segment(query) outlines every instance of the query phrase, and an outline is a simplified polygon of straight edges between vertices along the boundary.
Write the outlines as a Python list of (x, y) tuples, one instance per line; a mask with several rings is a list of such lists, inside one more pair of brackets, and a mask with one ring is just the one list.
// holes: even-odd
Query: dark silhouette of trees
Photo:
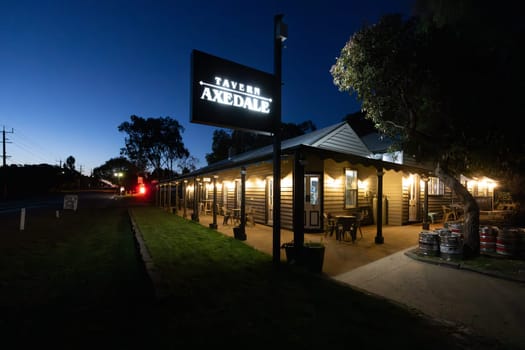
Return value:
[(192, 156), (187, 156), (189, 157), (182, 158), (178, 163), (179, 174), (186, 174), (196, 170), (196, 166), (199, 162), (196, 158)]
[(218, 129), (213, 132), (212, 153), (207, 153), (205, 157), (208, 164), (212, 164), (218, 161), (228, 158), (231, 146), (232, 146), (232, 134), (223, 129)]
[(149, 118), (144, 118), (134, 115), (130, 116), (131, 122), (124, 122), (118, 126), (118, 130), (127, 134), (125, 141), (125, 147), (121, 149), (121, 155), (125, 156), (136, 165), (138, 169), (144, 172), (148, 171), (160, 177), (173, 173), (174, 163), (180, 160), (187, 161), (190, 152), (186, 149), (182, 140), (183, 126), (176, 120), (169, 117)]
[[(93, 170), (93, 178), (102, 180), (107, 183), (109, 182), (115, 185), (119, 183), (127, 189), (129, 190), (133, 189), (137, 184), (137, 180), (139, 176), (144, 176), (145, 174), (141, 173), (139, 169), (130, 161), (126, 158), (121, 156), (121, 157), (112, 158)], [(119, 173), (121, 174), (119, 179)]]
[(21, 166), (13, 165), (0, 167), (0, 187), (3, 190), (2, 199), (9, 199), (31, 197), (59, 192), (63, 190), (74, 190), (78, 189), (81, 176), (79, 172), (55, 165), (42, 164), (36, 165), (27, 165)]
[(517, 4), (509, 1), (500, 2), (495, 6), (486, 2), (459, 1), (455, 2), (421, 1), (417, 3), (417, 15), (405, 20), (399, 15), (385, 15), (377, 24), (364, 27), (353, 35), (343, 48), (331, 70), (335, 85), (341, 90), (355, 94), (362, 102), (362, 110), (381, 132), (397, 140), (396, 147), (403, 150), (405, 155), (434, 165), (436, 174), (461, 198), (465, 206), (466, 219), (464, 252), (466, 257), (479, 255), (479, 207), (470, 193), (459, 181), (459, 174), (470, 176), (482, 174), (499, 179), (511, 178), (523, 175), (525, 144), (515, 121), (516, 114), (524, 110), (522, 94), (525, 80), (523, 64), (524, 55), (521, 46), (524, 30)]
[[(206, 160), (208, 164), (212, 164), (218, 161), (226, 159), (231, 155), (238, 154), (272, 144), (274, 140), (272, 136), (239, 130), (227, 131), (223, 129), (214, 130), (213, 136), (212, 149), (211, 153), (206, 154)], [(281, 139), (283, 140), (302, 135), (308, 132), (316, 130), (315, 124), (311, 121), (306, 121), (298, 124), (290, 123), (281, 123)]]
[(75, 170), (75, 163), (76, 161), (74, 157), (70, 155), (71, 156), (67, 157), (65, 164), (64, 163), (65, 168), (69, 169), (70, 170)]
[(374, 126), (374, 124), (371, 120), (366, 118), (365, 113), (360, 111), (346, 115), (343, 120), (348, 122), (352, 128), (360, 137), (372, 133), (377, 132), (377, 130)]
[(311, 120), (307, 120), (298, 124), (292, 123), (282, 123), (281, 132), (281, 139), (284, 140), (303, 135), (312, 131), (315, 131), (317, 128)]

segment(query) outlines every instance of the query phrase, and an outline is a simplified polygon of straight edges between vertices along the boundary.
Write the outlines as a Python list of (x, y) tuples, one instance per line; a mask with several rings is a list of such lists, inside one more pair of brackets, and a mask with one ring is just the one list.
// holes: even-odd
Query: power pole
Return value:
[(9, 132), (5, 130), (5, 126), (3, 126), (3, 167), (6, 167), (6, 161), (8, 156), (6, 154), (6, 143), (12, 143), (7, 141), (6, 140), (6, 133), (14, 133), (14, 129), (11, 130), (11, 132)]
[[(14, 133), (14, 131), (12, 128), (11, 132), (6, 132), (5, 127), (4, 125), (3, 127), (3, 136), (2, 140), (3, 146), (3, 151), (2, 155), (3, 157), (3, 167), (5, 168), (6, 166), (7, 155), (6, 152), (6, 143), (8, 143), (8, 141), (6, 141), (6, 133)], [(7, 186), (7, 169), (4, 169), (5, 171), (2, 172), (2, 178), (0, 183), (3, 182), (3, 199), (6, 199), (7, 197), (8, 190)]]

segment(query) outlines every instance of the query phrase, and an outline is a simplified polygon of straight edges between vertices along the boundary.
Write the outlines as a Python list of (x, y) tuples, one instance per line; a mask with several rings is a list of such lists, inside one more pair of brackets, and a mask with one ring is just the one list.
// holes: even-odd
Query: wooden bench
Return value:
[(428, 212), (427, 214), (430, 219), (432, 224), (434, 224), (437, 220), (441, 213), (437, 212)]

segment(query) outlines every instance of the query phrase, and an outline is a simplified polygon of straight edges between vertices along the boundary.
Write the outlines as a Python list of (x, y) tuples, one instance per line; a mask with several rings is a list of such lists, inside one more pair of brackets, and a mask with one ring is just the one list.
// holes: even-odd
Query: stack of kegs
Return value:
[(424, 255), (431, 256), (439, 256), (440, 251), (439, 244), (439, 235), (437, 232), (429, 231), (424, 231), (420, 232), (419, 237), (419, 252)]
[(463, 222), (448, 222), (444, 224), (445, 228), (454, 233), (460, 234), (463, 239), (463, 231), (464, 227)]
[(430, 256), (440, 256), (447, 259), (456, 258), (461, 258), (463, 251), (463, 233), (453, 232), (447, 228), (442, 228), (431, 231), (422, 231), (419, 235), (419, 250), (420, 254)]
[(496, 253), (502, 255), (508, 256), (510, 257), (514, 257), (518, 255), (519, 242), (520, 234), (520, 229), (516, 228), (504, 228), (499, 231), (496, 240)]
[(483, 253), (493, 254), (496, 253), (496, 239), (498, 234), (499, 228), (496, 226), (484, 226), (480, 228), (479, 232), (480, 236), (480, 252)]
[(447, 229), (442, 229), (438, 231), (440, 239), (440, 255), (443, 257), (448, 259), (453, 258), (458, 258), (462, 256), (463, 248), (463, 234), (461, 233), (451, 231)]

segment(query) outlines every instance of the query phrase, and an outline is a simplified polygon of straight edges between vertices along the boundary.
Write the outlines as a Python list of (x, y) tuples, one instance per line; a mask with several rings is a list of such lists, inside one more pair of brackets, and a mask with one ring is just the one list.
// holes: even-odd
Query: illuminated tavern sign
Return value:
[(191, 101), (191, 122), (267, 133), (272, 132), (273, 128), (274, 115), (273, 111), (274, 101), (272, 94), (275, 89), (275, 79), (273, 75), (260, 71), (195, 50), (192, 51)]

